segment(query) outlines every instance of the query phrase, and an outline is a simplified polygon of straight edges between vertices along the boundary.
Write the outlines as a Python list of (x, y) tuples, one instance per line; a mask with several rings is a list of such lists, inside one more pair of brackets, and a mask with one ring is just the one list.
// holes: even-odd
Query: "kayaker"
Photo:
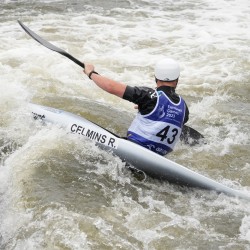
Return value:
[(173, 149), (180, 137), (183, 125), (188, 121), (189, 111), (187, 106), (183, 98), (176, 94), (175, 90), (180, 76), (180, 67), (178, 62), (171, 58), (164, 58), (156, 63), (155, 68), (155, 75), (156, 89), (154, 89), (147, 87), (130, 86), (120, 82), (115, 81), (99, 74), (95, 71), (95, 67), (91, 64), (85, 64), (84, 73), (98, 86), (107, 92), (134, 103), (138, 108), (138, 113), (128, 130), (127, 135), (127, 139), (151, 150), (161, 155), (165, 155), (173, 150)]

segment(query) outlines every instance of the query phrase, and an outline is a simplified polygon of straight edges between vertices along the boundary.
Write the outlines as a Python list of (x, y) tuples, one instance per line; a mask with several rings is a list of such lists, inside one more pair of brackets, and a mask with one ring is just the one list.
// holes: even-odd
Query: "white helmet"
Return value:
[(163, 81), (173, 81), (179, 78), (180, 72), (180, 67), (177, 61), (174, 60), (170, 58), (165, 58), (156, 63), (155, 68), (155, 75), (156, 79)]

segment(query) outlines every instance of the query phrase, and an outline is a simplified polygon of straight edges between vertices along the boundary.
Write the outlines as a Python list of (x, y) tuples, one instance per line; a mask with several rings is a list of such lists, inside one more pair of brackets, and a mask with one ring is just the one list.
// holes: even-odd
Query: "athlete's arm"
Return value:
[(85, 67), (84, 72), (88, 77), (90, 74), (90, 79), (94, 81), (96, 85), (105, 91), (109, 93), (117, 96), (123, 98), (124, 93), (127, 86), (127, 85), (124, 84), (113, 80), (106, 77), (100, 75), (94, 72), (95, 73), (90, 73), (94, 71), (94, 66), (90, 64), (85, 64)]

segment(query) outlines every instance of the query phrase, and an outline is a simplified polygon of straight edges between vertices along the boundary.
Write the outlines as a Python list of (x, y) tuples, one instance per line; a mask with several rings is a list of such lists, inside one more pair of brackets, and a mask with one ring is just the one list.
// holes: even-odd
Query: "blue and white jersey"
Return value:
[(157, 102), (155, 107), (152, 112), (146, 115), (142, 115), (138, 113), (128, 130), (127, 136), (128, 140), (132, 141), (157, 153), (161, 155), (165, 155), (172, 151), (181, 134), (183, 124), (185, 115), (185, 104), (184, 100), (180, 96), (180, 101), (176, 104), (170, 100), (168, 96), (162, 91), (157, 91)]

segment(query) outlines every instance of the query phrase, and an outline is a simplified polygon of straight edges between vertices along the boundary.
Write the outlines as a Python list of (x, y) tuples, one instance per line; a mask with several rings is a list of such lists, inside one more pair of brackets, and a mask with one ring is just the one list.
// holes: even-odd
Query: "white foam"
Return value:
[(240, 227), (240, 238), (242, 239), (250, 242), (250, 216), (246, 216), (242, 219), (242, 223)]
[[(144, 185), (133, 181), (130, 176), (121, 174), (122, 163), (118, 159), (113, 162), (113, 156), (103, 153), (109, 164), (98, 161), (94, 169), (88, 169), (88, 174), (105, 175), (112, 184), (117, 183), (113, 188), (104, 183), (107, 207), (102, 206), (99, 215), (93, 218), (81, 215), (82, 209), (75, 213), (57, 204), (34, 216), (33, 211), (25, 210), (21, 195), (22, 187), (20, 181), (29, 179), (34, 172), (34, 168), (30, 167), (30, 160), (50, 153), (50, 149), (60, 144), (65, 152), (78, 155), (83, 150), (91, 156), (90, 148), (94, 145), (86, 143), (86, 147), (74, 143), (77, 152), (72, 151), (69, 141), (58, 138), (62, 131), (52, 127), (40, 130), (27, 117), (25, 109), (27, 103), (31, 101), (45, 104), (61, 97), (73, 97), (97, 100), (108, 106), (113, 106), (118, 110), (134, 113), (133, 105), (103, 92), (92, 83), (82, 72), (81, 68), (60, 55), (41, 46), (25, 34), (15, 20), (19, 19), (41, 36), (85, 62), (94, 62), (99, 73), (133, 86), (140, 85), (155, 87), (153, 69), (155, 62), (164, 56), (171, 56), (180, 61), (182, 72), (177, 92), (186, 96), (190, 109), (190, 125), (204, 134), (208, 141), (206, 145), (192, 148), (181, 146), (173, 157), (196, 170), (201, 169), (230, 186), (234, 186), (249, 193), (249, 187), (242, 187), (242, 177), (246, 184), (249, 173), (248, 155), (242, 153), (249, 145), (249, 82), (249, 47), (250, 33), (248, 32), (250, 20), (248, 0), (193, 1), (131, 0), (127, 2), (130, 8), (120, 8), (116, 5), (106, 9), (88, 5), (78, 10), (77, 2), (65, 2), (65, 13), (55, 12), (45, 9), (37, 8), (31, 12), (30, 7), (33, 3), (26, 1), (17, 1), (28, 6), (22, 13), (14, 9), (16, 1), (6, 1), (1, 5), (0, 48), (0, 105), (1, 109), (0, 132), (7, 141), (11, 140), (22, 146), (0, 166), (1, 218), (0, 230), (4, 243), (9, 241), (15, 249), (41, 248), (47, 242), (60, 243), (67, 248), (88, 248), (95, 235), (79, 227), (78, 221), (86, 221), (98, 231), (98, 240), (105, 240), (110, 233), (112, 242), (119, 242), (120, 246), (132, 247), (134, 242), (146, 249), (157, 248), (152, 244), (165, 237), (170, 242), (176, 241), (175, 232), (183, 232), (184, 241), (192, 241), (193, 247), (197, 240), (185, 232), (193, 231), (199, 235), (201, 240), (207, 243), (221, 239), (229, 245), (233, 240), (222, 234), (216, 223), (216, 218), (233, 217), (241, 226), (230, 233), (240, 248), (249, 238), (249, 210), (246, 204), (221, 196), (209, 195), (205, 192), (187, 194), (167, 185), (162, 185), (151, 180)], [(240, 156), (240, 166), (231, 160), (231, 155)], [(206, 220), (210, 221), (209, 215), (215, 223), (206, 231)], [(43, 2), (49, 3), (52, 1), (36, 1), (35, 6), (42, 6)], [(95, 149), (95, 155), (103, 155), (99, 149)], [(24, 236), (18, 239), (18, 228)], [(240, 232), (239, 239), (235, 236)], [(241, 175), (234, 176), (240, 171)]]

